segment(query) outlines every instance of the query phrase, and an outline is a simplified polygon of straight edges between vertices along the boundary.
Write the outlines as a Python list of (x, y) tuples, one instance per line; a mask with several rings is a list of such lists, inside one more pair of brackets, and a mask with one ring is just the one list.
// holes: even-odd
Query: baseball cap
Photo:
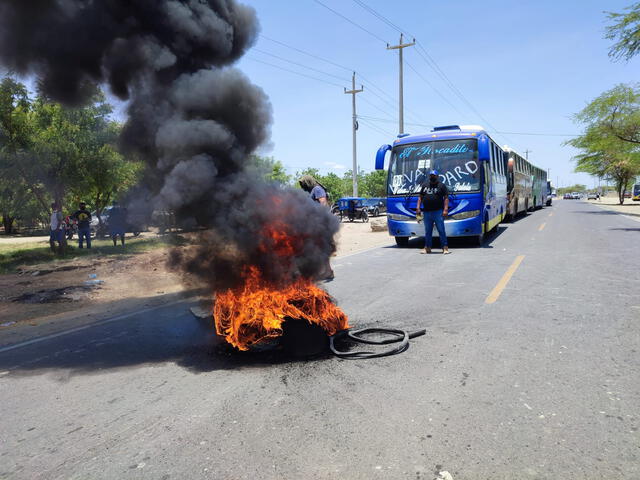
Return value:
[(433, 169), (429, 171), (429, 175), (438, 175), (438, 171), (434, 169)]

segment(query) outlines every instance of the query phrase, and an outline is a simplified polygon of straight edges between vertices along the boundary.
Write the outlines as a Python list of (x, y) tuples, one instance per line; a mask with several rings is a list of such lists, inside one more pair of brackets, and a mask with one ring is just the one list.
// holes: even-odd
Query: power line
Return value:
[(350, 72), (351, 72), (355, 69), (349, 68), (344, 66), (327, 59), (300, 49), (269, 37), (263, 34), (260, 34), (260, 38), (261, 37), (285, 47), (303, 54), (315, 59), (320, 60)]
[(450, 102), (448, 98), (447, 98), (425, 77), (415, 68), (408, 62), (405, 62), (410, 69), (413, 70), (416, 75), (428, 85), (432, 88), (435, 93), (439, 96), (449, 105), (460, 115), (464, 118), (464, 115), (454, 104)]
[(352, 0), (357, 4), (383, 22), (400, 33), (403, 33), (409, 37), (415, 37), (412, 35), (410, 35), (405, 32), (399, 27), (394, 24), (383, 16), (360, 0)]
[(253, 61), (268, 65), (297, 75), (312, 79), (329, 85), (338, 87), (339, 88), (343, 88), (342, 86), (332, 82), (316, 77), (299, 72), (274, 64), (256, 58), (251, 56), (244, 57)]
[(255, 47), (254, 46), (253, 50), (261, 53), (278, 59), (310, 70), (332, 77), (345, 82), (349, 82), (345, 78), (329, 73), (319, 69), (302, 64), (268, 52)]
[(378, 126), (368, 122), (366, 119), (360, 119), (360, 116), (359, 119), (359, 123), (361, 123), (371, 129), (386, 136), (387, 137), (391, 137), (391, 138), (395, 137), (395, 134), (387, 131), (379, 127)]
[[(263, 34), (260, 34), (260, 37), (289, 49), (310, 57), (327, 63), (344, 70), (351, 72), (355, 70), (369, 88), (369, 92), (393, 108), (396, 108), (396, 99), (394, 98), (385, 90), (363, 75), (356, 69), (350, 68), (323, 57), (288, 44), (279, 40), (274, 39)], [(411, 109), (407, 107), (406, 110), (416, 120), (421, 121), (420, 115)], [(387, 100), (383, 99), (382, 96), (386, 97)], [(379, 92), (378, 95), (375, 91)]]
[(523, 132), (505, 132), (498, 131), (494, 132), (494, 133), (506, 135), (516, 135), (539, 136), (546, 136), (569, 137), (578, 137), (581, 135), (577, 134), (568, 134), (546, 133), (541, 133), (535, 132), (537, 133)]
[[(361, 115), (359, 115), (359, 118), (363, 118), (370, 121), (373, 121), (389, 123), (396, 123), (396, 120), (387, 118), (383, 118)], [(407, 126), (408, 125), (418, 126), (428, 128), (433, 128), (434, 126), (429, 124), (417, 123), (407, 122)]]
[[(432, 57), (428, 53), (419, 41), (416, 41), (417, 47), (416, 51), (436, 73), (462, 102), (484, 122), (492, 129), (498, 131), (471, 103), (453, 83)], [(355, 3), (387, 25), (399, 32), (412, 37), (414, 37), (389, 20), (381, 14), (360, 0), (354, 0)]]
[(338, 12), (325, 4), (319, 0), (314, 0), (315, 2), (324, 7), (353, 25), (365, 32), (371, 36), (384, 43), (387, 44), (388, 42), (377, 35), (358, 24), (347, 17)]
[[(367, 99), (363, 97), (362, 96), (361, 100), (370, 105), (377, 110), (386, 115), (390, 115), (388, 114), (390, 113), (383, 109), (378, 107), (378, 106), (371, 102)], [(398, 120), (393, 120), (396, 121)]]

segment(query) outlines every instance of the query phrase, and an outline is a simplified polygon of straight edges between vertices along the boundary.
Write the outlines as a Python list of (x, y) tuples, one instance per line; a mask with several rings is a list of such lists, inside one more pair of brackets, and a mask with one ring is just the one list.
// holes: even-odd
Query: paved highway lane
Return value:
[(329, 479), (433, 479), (436, 470), (448, 470), (455, 479), (639, 478), (640, 332), (640, 292), (633, 282), (638, 279), (640, 223), (582, 202), (562, 201), (505, 226), (481, 249), (454, 242), (452, 255), (420, 255), (417, 248), (382, 248), (335, 260), (336, 279), (326, 286), (357, 327), (384, 325), (405, 328), (427, 328), (428, 334), (413, 341), (409, 350), (398, 356), (360, 362), (326, 358), (313, 361), (277, 361), (269, 357), (221, 354), (212, 335), (187, 312), (187, 302), (0, 352), (0, 478), (23, 479), (148, 479)]

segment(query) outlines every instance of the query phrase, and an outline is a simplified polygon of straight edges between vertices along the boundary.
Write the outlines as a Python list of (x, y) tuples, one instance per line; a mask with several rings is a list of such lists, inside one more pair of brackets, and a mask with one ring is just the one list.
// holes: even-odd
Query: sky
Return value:
[(373, 171), (375, 154), (380, 145), (391, 143), (398, 132), (398, 51), (385, 48), (399, 43), (400, 30), (406, 33), (405, 43), (415, 38), (418, 45), (404, 49), (404, 84), (405, 132), (416, 134), (428, 132), (435, 125), (482, 125), (498, 143), (528, 154), (531, 162), (549, 171), (553, 184), (563, 186), (579, 183), (592, 187), (598, 182), (588, 175), (573, 173), (575, 150), (562, 143), (583, 131), (571, 118), (595, 97), (620, 83), (636, 83), (640, 73), (640, 56), (628, 62), (613, 62), (607, 54), (612, 41), (604, 39), (605, 27), (610, 23), (604, 11), (622, 12), (632, 1), (563, 0), (527, 2), (489, 0), (481, 3), (465, 1), (404, 0), (399, 2), (375, 0), (243, 0), (256, 10), (262, 28), (257, 43), (236, 65), (269, 95), (273, 110), (272, 141), (258, 153), (279, 159), (291, 174), (308, 167), (341, 175), (352, 167), (351, 95), (344, 94), (344, 87), (351, 88), (351, 74), (356, 71), (356, 88), (365, 87), (356, 97), (359, 128), (357, 134), (358, 168)]
[[(358, 119), (357, 160), (360, 170), (373, 171), (376, 149), (392, 142), (398, 132), (398, 51), (386, 48), (399, 42), (400, 30), (406, 34), (404, 42), (417, 41), (416, 45), (404, 49), (404, 85), (405, 133), (423, 134), (440, 125), (482, 125), (499, 144), (510, 146), (541, 168), (548, 169), (553, 184), (560, 187), (581, 183), (594, 188), (598, 180), (574, 170), (573, 156), (578, 152), (562, 143), (583, 131), (581, 126), (574, 123), (571, 117), (603, 92), (621, 83), (636, 83), (640, 77), (640, 55), (630, 61), (614, 61), (607, 55), (612, 41), (604, 39), (608, 11), (623, 12), (632, 0), (540, 0), (533, 2), (488, 0), (483, 2), (418, 0), (239, 0), (255, 9), (262, 29), (257, 42), (236, 65), (269, 96), (273, 111), (272, 140), (257, 153), (281, 160), (290, 175), (309, 167), (342, 175), (352, 168), (352, 102), (343, 89), (351, 87), (351, 73), (356, 72), (356, 88), (365, 87), (356, 97)], [(118, 117), (124, 119), (125, 105), (110, 96)]]

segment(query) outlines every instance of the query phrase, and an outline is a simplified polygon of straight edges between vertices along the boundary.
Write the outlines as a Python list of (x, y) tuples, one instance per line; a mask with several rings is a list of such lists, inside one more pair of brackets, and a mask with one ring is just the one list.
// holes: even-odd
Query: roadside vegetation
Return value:
[[(575, 158), (577, 172), (584, 172), (614, 183), (620, 204), (624, 204), (625, 194), (636, 175), (640, 175), (640, 84), (619, 84), (595, 98), (582, 110), (574, 116), (575, 122), (584, 126), (583, 134), (565, 143), (581, 151)], [(627, 13), (608, 12), (608, 18), (615, 23), (608, 26), (605, 37), (615, 42), (610, 49), (609, 54), (612, 59), (629, 61), (640, 52), (640, 1), (626, 8)]]
[(144, 238), (127, 238), (126, 245), (124, 249), (119, 243), (115, 247), (110, 239), (92, 239), (92, 249), (79, 249), (70, 243), (67, 247), (64, 255), (54, 254), (50, 249), (48, 243), (42, 241), (29, 243), (0, 244), (0, 274), (12, 273), (24, 266), (47, 264), (53, 265), (80, 258), (88, 258), (102, 256), (121, 256), (141, 254), (152, 250), (184, 245), (188, 243), (187, 239), (180, 235), (167, 235), (162, 237)]
[[(353, 191), (352, 184), (352, 170), (346, 170), (342, 176), (332, 172), (325, 175), (315, 168), (307, 168), (292, 175), (287, 174), (284, 165), (279, 161), (271, 157), (252, 156), (252, 160), (256, 168), (263, 172), (264, 177), (268, 180), (282, 184), (299, 188), (298, 179), (304, 175), (310, 175), (317, 179), (328, 191), (332, 201), (347, 196), (351, 196)], [(357, 175), (358, 187), (358, 195), (366, 197), (386, 197), (386, 172), (381, 170), (367, 172), (360, 170)]]
[(25, 227), (47, 224), (51, 203), (55, 201), (68, 210), (74, 211), (79, 201), (84, 201), (99, 213), (117, 197), (136, 184), (142, 173), (142, 163), (134, 158), (127, 158), (119, 152), (116, 145), (122, 126), (111, 118), (112, 109), (101, 90), (94, 91), (90, 104), (73, 108), (64, 107), (39, 92), (32, 96), (25, 85), (11, 76), (5, 76), (0, 82), (0, 210), (5, 234), (11, 234), (16, 226)]

